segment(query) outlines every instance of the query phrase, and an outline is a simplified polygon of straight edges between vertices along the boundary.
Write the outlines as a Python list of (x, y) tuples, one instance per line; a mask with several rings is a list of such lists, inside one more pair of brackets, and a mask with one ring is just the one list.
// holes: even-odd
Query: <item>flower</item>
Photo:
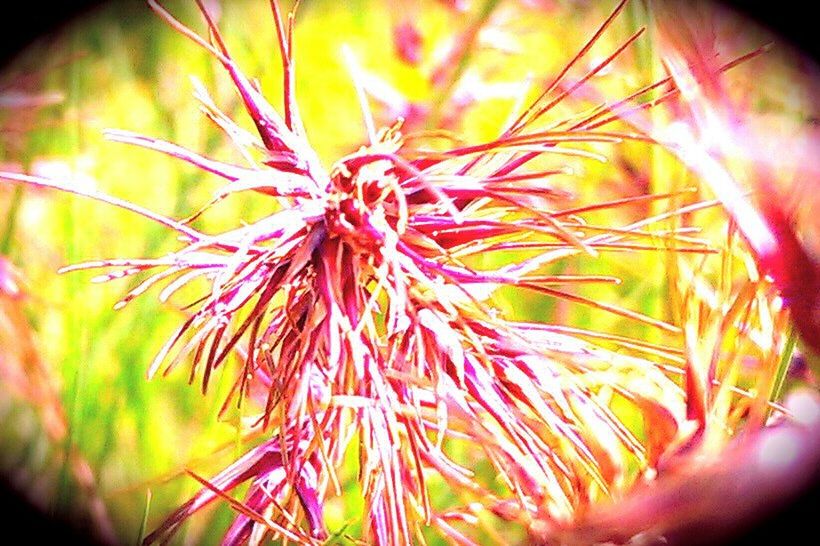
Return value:
[[(175, 144), (125, 131), (107, 131), (107, 138), (168, 154), (227, 181), (211, 202), (192, 217), (178, 221), (93, 190), (34, 176), (3, 174), (6, 179), (72, 192), (130, 210), (178, 232), (180, 248), (161, 257), (101, 260), (69, 266), (62, 271), (105, 269), (94, 283), (148, 274), (114, 306), (119, 310), (154, 286), (163, 285), (158, 298), (164, 302), (195, 279), (206, 279), (210, 289), (187, 307), (189, 315), (159, 351), (147, 374), (167, 374), (185, 362), (206, 393), (212, 374), (236, 352), (242, 363), (226, 406), (250, 398), (259, 410), (249, 427), (267, 438), (210, 480), (191, 473), (204, 487), (145, 539), (146, 543), (168, 540), (187, 517), (219, 498), (238, 512), (224, 543), (255, 543), (269, 535), (308, 544), (328, 539), (323, 513), (327, 498), (342, 495), (338, 470), (348, 453), (356, 452), (365, 513), (362, 539), (377, 544), (411, 544), (430, 525), (455, 543), (475, 544), (479, 514), (490, 513), (539, 535), (574, 527), (595, 502), (620, 496), (640, 479), (650, 479), (701, 446), (722, 445), (718, 424), (738, 424), (732, 395), (760, 401), (736, 385), (736, 365), (727, 371), (714, 365), (721, 343), (754, 299), (772, 324), (783, 320), (766, 287), (744, 286), (726, 295), (735, 304), (724, 317), (723, 301), (698, 314), (712, 287), (692, 288), (683, 326), (575, 293), (574, 285), (620, 283), (616, 275), (544, 274), (545, 267), (572, 256), (594, 258), (604, 252), (640, 251), (707, 256), (721, 252), (685, 229), (652, 229), (655, 223), (718, 205), (716, 201), (696, 202), (621, 225), (600, 226), (586, 219), (592, 213), (692, 195), (689, 189), (570, 207), (550, 181), (569, 172), (555, 157), (601, 158), (598, 146), (653, 139), (652, 133), (605, 128), (662, 100), (634, 106), (637, 97), (666, 85), (664, 99), (680, 93), (671, 77), (642, 89), (628, 98), (545, 123), (562, 101), (584, 91), (589, 80), (606, 69), (643, 34), (640, 29), (575, 81), (568, 76), (626, 6), (623, 0), (544, 91), (492, 141), (431, 149), (402, 133), (402, 120), (378, 129), (369, 108), (353, 52), (347, 53), (367, 128), (367, 144), (325, 168), (308, 140), (295, 97), (293, 12), (284, 20), (277, 2), (271, 3), (283, 66), (283, 114), (279, 114), (235, 63), (209, 10), (198, 0), (210, 41), (182, 24), (155, 0), (148, 4), (167, 23), (213, 55), (231, 79), (259, 135), (251, 138), (215, 105), (202, 86), (196, 92), (204, 112), (246, 151), (248, 167), (219, 162)], [(513, 320), (494, 307), (493, 294), (507, 286), (583, 305), (644, 325), (682, 342), (683, 348), (557, 324)], [(268, 217), (210, 235), (193, 227), (198, 215), (234, 193), (253, 192), (277, 202)], [(443, 508), (432, 496), (431, 481), (446, 482), (462, 499)], [(506, 266), (486, 265), (479, 257), (511, 251), (535, 254)], [(470, 468), (471, 456), (491, 464), (499, 481), (490, 481)], [(777, 343), (764, 350), (767, 373), (784, 347)], [(232, 498), (233, 490), (250, 481), (244, 502)], [(461, 76), (459, 67), (444, 80), (452, 83)], [(616, 398), (630, 417), (612, 407)], [(757, 413), (769, 411), (764, 399)]]

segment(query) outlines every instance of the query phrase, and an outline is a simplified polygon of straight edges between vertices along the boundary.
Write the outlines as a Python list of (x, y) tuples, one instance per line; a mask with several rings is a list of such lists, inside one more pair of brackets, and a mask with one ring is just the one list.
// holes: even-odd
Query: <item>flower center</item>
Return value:
[(325, 215), (325, 223), (328, 234), (332, 237), (340, 237), (354, 249), (360, 252), (375, 252), (382, 246), (388, 231), (395, 231), (397, 220), (397, 199), (395, 193), (398, 183), (390, 162), (382, 159), (373, 160), (356, 156), (337, 164), (331, 174), (332, 188), (328, 206)]

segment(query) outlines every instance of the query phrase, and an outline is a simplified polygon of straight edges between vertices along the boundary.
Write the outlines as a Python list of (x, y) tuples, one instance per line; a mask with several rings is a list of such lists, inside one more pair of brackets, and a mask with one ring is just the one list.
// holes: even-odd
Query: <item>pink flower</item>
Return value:
[[(561, 101), (582, 89), (642, 35), (639, 30), (574, 83), (567, 75), (621, 13), (624, 1), (536, 99), (493, 141), (434, 150), (404, 140), (401, 122), (378, 130), (364, 99), (362, 82), (356, 78), (367, 129), (367, 144), (326, 169), (309, 143), (294, 95), (292, 13), (285, 24), (276, 2), (272, 2), (283, 66), (284, 101), (281, 116), (233, 61), (208, 10), (198, 1), (211, 41), (183, 25), (155, 1), (148, 1), (153, 10), (178, 31), (211, 53), (224, 66), (259, 134), (248, 152), (264, 154), (261, 166), (239, 166), (216, 161), (172, 143), (123, 131), (108, 131), (107, 138), (168, 154), (225, 180), (225, 185), (203, 211), (234, 193), (253, 192), (272, 202), (272, 213), (262, 219), (213, 235), (193, 228), (195, 217), (176, 221), (99, 192), (27, 175), (4, 174), (4, 178), (81, 194), (136, 212), (177, 232), (180, 248), (162, 257), (101, 260), (67, 267), (63, 270), (105, 269), (95, 283), (144, 274), (144, 279), (114, 306), (120, 309), (155, 285), (163, 302), (195, 278), (207, 279), (210, 289), (187, 307), (190, 314), (158, 353), (148, 372), (167, 374), (184, 362), (206, 392), (212, 373), (236, 352), (244, 363), (227, 404), (248, 397), (259, 411), (253, 427), (268, 438), (210, 480), (194, 476), (204, 487), (146, 538), (146, 543), (167, 540), (187, 517), (219, 498), (238, 512), (224, 542), (237, 545), (271, 535), (306, 543), (319, 543), (329, 536), (322, 517), (326, 499), (341, 493), (337, 471), (348, 451), (357, 448), (360, 486), (364, 499), (364, 539), (376, 544), (409, 544), (426, 524), (457, 543), (475, 543), (459, 522), (473, 522), (482, 509), (538, 533), (570, 526), (598, 499), (616, 495), (638, 479), (638, 471), (648, 475), (695, 443), (705, 421), (710, 376), (693, 374), (692, 363), (658, 365), (648, 353), (683, 361), (683, 351), (640, 340), (546, 323), (528, 323), (501, 317), (490, 298), (502, 286), (538, 293), (638, 322), (667, 335), (681, 336), (681, 327), (633, 310), (583, 297), (572, 289), (581, 283), (620, 283), (614, 275), (545, 274), (542, 268), (571, 256), (594, 257), (603, 252), (661, 251), (710, 255), (717, 250), (681, 232), (651, 228), (654, 222), (715, 204), (697, 203), (624, 225), (599, 226), (585, 219), (589, 213), (674, 197), (687, 191), (571, 206), (550, 181), (569, 172), (554, 157), (602, 158), (590, 145), (649, 140), (644, 134), (603, 129), (641, 94), (541, 126)], [(430, 497), (433, 474), (469, 501), (441, 510)], [(457, 446), (465, 446), (494, 468), (500, 480), (489, 483), (457, 457)], [(197, 91), (205, 113), (232, 136), (241, 130), (214, 105), (203, 89)], [(640, 438), (607, 403), (614, 396), (640, 418), (648, 432)], [(504, 266), (482, 266), (477, 257), (507, 251), (528, 251), (530, 257)], [(417, 49), (413, 28), (398, 29), (399, 51), (412, 63)], [(452, 58), (461, 60), (483, 21), (470, 25)], [(452, 83), (460, 77), (459, 66), (443, 66), (438, 79)], [(251, 482), (243, 502), (230, 497), (238, 485)], [(587, 339), (604, 339), (619, 350), (599, 348)], [(687, 381), (708, 381), (695, 389)]]

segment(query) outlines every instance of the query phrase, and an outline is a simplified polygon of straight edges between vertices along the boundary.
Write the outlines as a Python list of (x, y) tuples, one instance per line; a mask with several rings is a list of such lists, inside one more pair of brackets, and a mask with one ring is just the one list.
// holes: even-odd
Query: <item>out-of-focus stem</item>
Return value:
[[(779, 400), (785, 380), (789, 369), (796, 345), (797, 337), (797, 333), (793, 326), (790, 330), (775, 376), (772, 383), (772, 388), (768, 400)], [(769, 409), (769, 415), (772, 409)]]
[(499, 0), (485, 0), (481, 6), (476, 17), (460, 36), (459, 43), (453, 46), (456, 50), (455, 66), (448, 75), (444, 83), (439, 88), (432, 102), (432, 109), (427, 121), (428, 128), (433, 129), (439, 127), (442, 111), (448, 100), (452, 95), (456, 85), (469, 65), (480, 31), (488, 21), (494, 10), (499, 5)]
[(541, 532), (533, 537), (535, 544), (563, 544), (568, 546), (603, 543), (628, 544), (706, 545), (722, 543), (786, 506), (811, 487), (816, 487), (820, 466), (820, 399), (815, 392), (806, 390), (793, 393), (785, 404), (794, 417), (783, 423), (739, 438), (716, 460), (684, 463), (662, 475), (654, 484), (636, 490), (626, 498), (595, 509), (570, 529), (557, 529), (546, 525), (533, 527)]
[(11, 248), (11, 244), (13, 237), (17, 216), (22, 201), (23, 191), (22, 186), (17, 186), (14, 190), (14, 192), (7, 216), (6, 225), (1, 238), (0, 239), (0, 255), (8, 255)]

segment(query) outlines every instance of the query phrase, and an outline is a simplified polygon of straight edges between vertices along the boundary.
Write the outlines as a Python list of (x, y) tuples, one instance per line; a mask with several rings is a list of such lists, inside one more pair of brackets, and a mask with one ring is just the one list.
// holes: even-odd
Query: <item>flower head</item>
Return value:
[[(238, 512), (225, 543), (254, 542), (267, 534), (313, 544), (328, 538), (323, 516), (325, 500), (341, 494), (337, 470), (350, 450), (358, 452), (359, 484), (365, 500), (364, 538), (376, 544), (411, 544), (427, 524), (458, 544), (474, 543), (462, 526), (486, 512), (537, 531), (571, 526), (593, 502), (618, 495), (642, 475), (648, 476), (698, 442), (707, 425), (714, 374), (698, 367), (680, 350), (647, 341), (544, 322), (521, 322), (503, 316), (493, 304), (493, 296), (502, 286), (542, 294), (641, 323), (669, 336), (691, 336), (679, 326), (630, 309), (586, 298), (572, 289), (579, 284), (621, 282), (615, 275), (544, 274), (546, 267), (570, 256), (594, 257), (603, 252), (645, 251), (710, 256), (718, 251), (682, 229), (652, 229), (657, 221), (715, 206), (717, 202), (699, 202), (622, 225), (600, 226), (586, 219), (591, 213), (679, 197), (690, 189), (570, 207), (550, 180), (568, 173), (560, 157), (600, 158), (599, 145), (650, 140), (644, 133), (605, 128), (643, 108), (631, 102), (642, 93), (565, 118), (551, 116), (560, 102), (582, 92), (587, 82), (614, 62), (643, 33), (638, 31), (574, 82), (567, 76), (622, 11), (624, 0), (552, 82), (491, 142), (433, 147), (402, 133), (402, 119), (379, 129), (373, 120), (352, 51), (346, 53), (362, 104), (368, 142), (326, 169), (308, 141), (294, 92), (293, 12), (284, 20), (276, 1), (271, 3), (283, 66), (284, 111), (281, 116), (236, 64), (207, 8), (198, 0), (210, 41), (180, 23), (156, 1), (148, 0), (154, 12), (210, 53), (224, 66), (259, 134), (250, 141), (199, 86), (196, 93), (207, 116), (246, 149), (247, 167), (220, 162), (168, 142), (123, 131), (108, 131), (107, 138), (168, 154), (227, 181), (201, 212), (233, 194), (253, 191), (272, 201), (270, 215), (227, 231), (210, 235), (193, 227), (198, 214), (183, 220), (170, 219), (113, 197), (31, 176), (9, 174), (8, 178), (79, 193), (137, 212), (179, 233), (180, 248), (162, 257), (103, 260), (65, 267), (64, 271), (103, 268), (97, 282), (147, 274), (115, 307), (120, 309), (155, 285), (163, 285), (158, 297), (164, 302), (195, 279), (206, 279), (210, 289), (187, 307), (189, 315), (159, 351), (148, 372), (166, 374), (185, 362), (205, 392), (214, 373), (234, 353), (242, 360), (228, 404), (250, 398), (259, 412), (250, 426), (268, 438), (210, 480), (193, 475), (204, 487), (146, 539), (146, 543), (168, 539), (188, 516), (218, 498), (228, 501)], [(462, 500), (445, 507), (430, 496), (433, 478), (451, 486)], [(489, 482), (474, 472), (464, 449), (492, 465), (500, 482)], [(511, 251), (528, 252), (527, 258), (501, 267), (480, 258)], [(643, 434), (610, 404), (616, 397), (643, 426)], [(413, 35), (399, 35), (410, 62), (417, 53)], [(242, 503), (230, 497), (234, 489), (251, 482)], [(669, 79), (641, 91), (669, 85), (668, 96), (678, 92)], [(594, 345), (591, 339), (605, 340), (616, 351)], [(649, 354), (671, 361), (660, 365)]]

